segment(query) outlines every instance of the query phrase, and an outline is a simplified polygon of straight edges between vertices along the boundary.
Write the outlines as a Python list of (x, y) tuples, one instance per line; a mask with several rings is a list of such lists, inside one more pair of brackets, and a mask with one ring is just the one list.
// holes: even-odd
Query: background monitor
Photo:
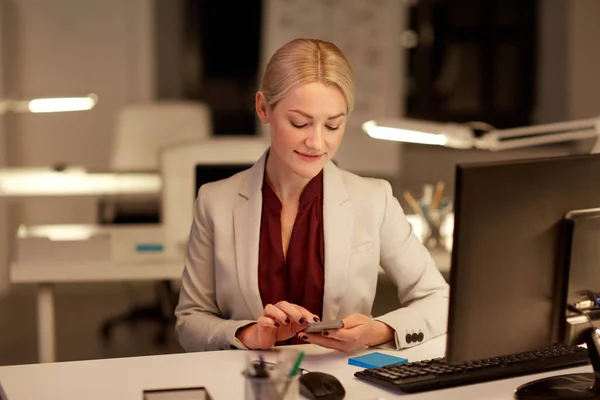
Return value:
[(561, 340), (561, 330), (565, 320), (563, 298), (560, 294), (565, 283), (559, 273), (561, 229), (563, 218), (571, 210), (600, 207), (600, 155), (585, 155), (541, 159), (458, 165), (456, 170), (455, 221), (450, 282), (451, 286), (446, 358), (451, 363), (481, 359), (529, 351), (549, 346)]
[(195, 185), (194, 198), (197, 194), (198, 190), (203, 184), (231, 177), (237, 173), (252, 167), (252, 164), (241, 163), (239, 164), (198, 164), (195, 168)]
[[(584, 335), (589, 328), (589, 324), (586, 317), (582, 315), (580, 311), (584, 311), (593, 320), (600, 320), (600, 270), (599, 266), (600, 258), (600, 208), (592, 208), (592, 209), (576, 210), (568, 214), (564, 222), (564, 261), (563, 279), (565, 283), (562, 295), (568, 322), (564, 326), (562, 336), (568, 344), (583, 343), (586, 339)], [(576, 310), (566, 309), (567, 304), (576, 306)]]

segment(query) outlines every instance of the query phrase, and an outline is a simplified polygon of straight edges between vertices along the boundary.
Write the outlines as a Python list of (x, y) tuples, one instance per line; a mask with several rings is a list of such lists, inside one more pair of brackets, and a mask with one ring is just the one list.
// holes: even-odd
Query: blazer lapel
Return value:
[(239, 194), (246, 200), (234, 210), (234, 233), (235, 253), (238, 277), (242, 294), (254, 318), (258, 318), (262, 315), (263, 307), (258, 284), (258, 263), (261, 219), (262, 211), (262, 187), (267, 150), (259, 160), (251, 169), (250, 173), (241, 187)]
[(329, 162), (324, 168), (323, 206), (325, 262), (325, 279), (323, 304), (323, 320), (332, 320), (338, 318), (338, 314), (345, 291), (354, 225), (354, 214), (350, 207), (350, 203), (347, 201), (349, 197), (339, 170), (333, 163)]

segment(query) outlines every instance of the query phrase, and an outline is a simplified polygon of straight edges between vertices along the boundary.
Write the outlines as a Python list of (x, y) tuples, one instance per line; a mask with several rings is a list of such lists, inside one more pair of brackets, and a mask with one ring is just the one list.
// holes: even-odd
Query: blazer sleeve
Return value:
[(397, 288), (400, 308), (383, 315), (374, 319), (388, 324), (395, 332), (395, 343), (390, 342), (382, 347), (393, 347), (397, 349), (414, 346), (436, 336), (446, 333), (449, 301), (449, 287), (436, 266), (428, 250), (419, 240), (413, 232), (412, 226), (407, 219), (397, 199), (393, 196), (391, 186), (387, 181), (383, 181), (385, 196), (385, 212), (380, 230), (380, 264)]
[(179, 341), (186, 352), (227, 349), (246, 348), (234, 335), (238, 329), (256, 321), (236, 320), (223, 319), (216, 301), (215, 288), (215, 269), (213, 239), (213, 229), (205, 208), (205, 194), (201, 186), (194, 207), (194, 216), (188, 242), (178, 304), (175, 311), (176, 320), (176, 330)]

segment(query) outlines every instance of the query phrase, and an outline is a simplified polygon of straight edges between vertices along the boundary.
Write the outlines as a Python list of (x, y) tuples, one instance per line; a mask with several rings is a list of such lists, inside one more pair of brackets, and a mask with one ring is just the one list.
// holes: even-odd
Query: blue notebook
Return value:
[(395, 364), (404, 364), (408, 362), (408, 360), (404, 358), (392, 356), (378, 352), (375, 352), (364, 355), (350, 358), (349, 359), (347, 364), (365, 368), (373, 368), (385, 366)]

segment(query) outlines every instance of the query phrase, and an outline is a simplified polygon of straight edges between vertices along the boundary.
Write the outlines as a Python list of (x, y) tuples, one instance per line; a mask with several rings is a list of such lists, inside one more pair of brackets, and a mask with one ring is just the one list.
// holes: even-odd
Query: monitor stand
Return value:
[(548, 400), (552, 399), (561, 400), (579, 400), (600, 399), (600, 329), (589, 328), (584, 334), (589, 355), (594, 371), (593, 373), (582, 373), (554, 376), (534, 381), (521, 386), (517, 390), (514, 397), (519, 400)]

